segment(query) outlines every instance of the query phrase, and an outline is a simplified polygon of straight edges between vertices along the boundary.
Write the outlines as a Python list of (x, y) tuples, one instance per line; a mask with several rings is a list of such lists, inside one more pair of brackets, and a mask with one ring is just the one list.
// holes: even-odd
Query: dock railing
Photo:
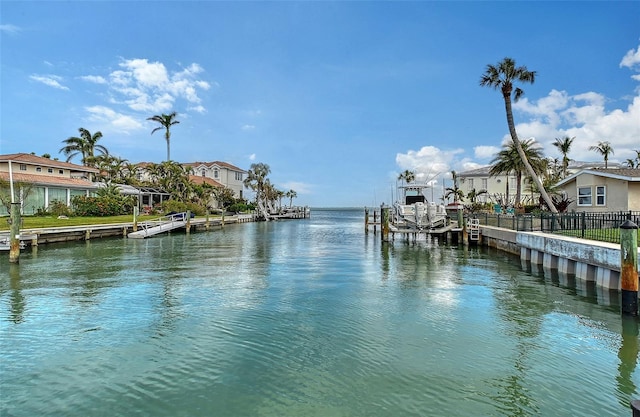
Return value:
[(481, 225), (486, 225), (520, 231), (538, 231), (614, 243), (620, 243), (619, 226), (628, 220), (640, 225), (640, 211), (621, 211), (619, 212), (609, 212), (593, 213), (581, 212), (561, 213), (557, 214), (546, 212), (535, 214), (519, 214), (515, 215), (507, 214), (476, 213), (468, 214), (467, 218), (475, 218), (479, 220)]

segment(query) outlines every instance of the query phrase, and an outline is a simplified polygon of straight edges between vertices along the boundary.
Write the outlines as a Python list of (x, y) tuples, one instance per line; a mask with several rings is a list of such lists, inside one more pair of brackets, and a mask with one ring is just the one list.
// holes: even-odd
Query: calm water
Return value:
[(363, 211), (314, 211), (311, 219), (227, 226), (223, 231), (185, 235), (180, 233), (143, 240), (113, 239), (39, 247), (36, 252), (24, 251), (18, 268), (10, 268), (6, 252), (0, 261), (0, 408), (2, 416), (536, 416), (630, 416), (629, 400), (639, 398), (640, 372), (636, 367), (639, 345), (636, 321), (622, 321), (615, 295), (598, 293), (593, 287), (523, 268), (519, 260), (499, 252), (439, 246), (433, 242), (381, 244), (378, 238), (363, 236)]

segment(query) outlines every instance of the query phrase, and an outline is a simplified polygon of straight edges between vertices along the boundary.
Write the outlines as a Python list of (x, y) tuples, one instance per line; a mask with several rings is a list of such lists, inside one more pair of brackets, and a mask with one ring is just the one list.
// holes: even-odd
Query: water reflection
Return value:
[(630, 398), (636, 393), (637, 387), (633, 382), (632, 375), (636, 368), (638, 357), (640, 350), (638, 317), (622, 316), (622, 327), (621, 342), (618, 357), (621, 360), (618, 368), (618, 375), (616, 378), (619, 397), (620, 404), (624, 406), (628, 406)]
[(9, 319), (16, 324), (23, 322), (24, 318), (24, 313), (26, 301), (22, 293), (22, 288), (20, 274), (20, 268), (19, 264), (11, 263), (9, 266), (9, 274), (11, 295), (10, 296), (10, 312)]

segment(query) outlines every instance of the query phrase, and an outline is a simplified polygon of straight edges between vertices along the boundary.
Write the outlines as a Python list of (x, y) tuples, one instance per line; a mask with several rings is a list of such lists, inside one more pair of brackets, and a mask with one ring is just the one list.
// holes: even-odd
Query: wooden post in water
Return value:
[(389, 207), (385, 207), (384, 204), (381, 207), (381, 237), (383, 242), (388, 242), (389, 240), (389, 217), (390, 211)]
[(378, 220), (377, 217), (377, 213), (374, 208), (373, 217), (373, 228), (374, 236), (377, 232), (377, 224)]
[(190, 231), (191, 223), (190, 225), (191, 214), (190, 210), (187, 210), (186, 215), (186, 234), (189, 234), (190, 232)]
[(9, 259), (10, 263), (19, 263), (20, 249), (20, 238), (21, 212), (20, 214), (21, 205), (20, 203), (12, 202), (11, 205), (11, 213), (10, 218), (11, 222), (10, 229), (10, 250)]
[(226, 211), (223, 206), (222, 210), (221, 219), (221, 227), (224, 228), (225, 220), (225, 211)]
[(622, 315), (638, 316), (638, 259), (637, 255), (638, 245), (637, 239), (638, 231), (638, 226), (629, 220), (626, 220), (620, 227), (621, 255), (621, 281), (622, 301), (621, 305)]
[(137, 231), (138, 226), (137, 223), (137, 218), (139, 214), (139, 209), (136, 205), (133, 210), (133, 230), (134, 232)]
[(368, 229), (368, 224), (369, 212), (367, 207), (365, 207), (365, 217), (364, 221), (365, 225), (365, 234), (368, 234), (369, 230)]
[(206, 213), (205, 228), (208, 231), (210, 227), (210, 222), (209, 217), (210, 213), (208, 209), (207, 209)]

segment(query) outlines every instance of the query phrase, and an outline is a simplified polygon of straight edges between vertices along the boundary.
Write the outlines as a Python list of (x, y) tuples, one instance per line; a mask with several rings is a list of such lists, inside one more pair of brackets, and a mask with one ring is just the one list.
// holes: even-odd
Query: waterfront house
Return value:
[[(46, 209), (54, 201), (59, 201), (69, 205), (73, 197), (77, 195), (90, 196), (97, 190), (97, 186), (93, 183), (93, 178), (99, 171), (94, 168), (24, 153), (0, 155), (0, 179), (9, 186), (11, 176), (16, 188), (15, 193), (19, 196), (23, 214), (34, 214), (39, 209)], [(6, 207), (0, 205), (0, 215), (8, 215)], [(3, 187), (2, 194), (10, 195), (9, 190)]]
[(193, 171), (194, 176), (198, 176), (204, 178), (209, 178), (215, 181), (216, 183), (233, 190), (235, 198), (243, 198), (244, 183), (243, 182), (246, 171), (231, 164), (219, 161), (214, 161), (212, 162), (204, 162), (182, 163), (183, 166), (189, 166)]
[[(508, 175), (504, 174), (492, 176), (488, 174), (492, 166), (488, 165), (483, 167), (458, 173), (457, 176), (460, 182), (459, 187), (466, 195), (474, 189), (478, 192), (485, 189), (487, 192), (478, 196), (476, 200), (481, 203), (491, 202), (494, 203), (513, 204), (515, 199), (517, 178), (513, 173)], [(523, 175), (521, 187), (522, 191), (522, 203), (526, 205), (539, 203), (539, 193), (532, 191), (531, 182), (527, 175)], [(604, 168), (604, 163), (598, 162), (593, 162), (571, 161), (568, 167), (568, 174), (572, 174), (583, 170), (596, 169)], [(610, 170), (615, 171), (622, 166), (609, 162)]]
[(640, 169), (628, 169), (622, 168), (610, 169), (583, 169), (559, 182), (556, 187), (573, 201), (567, 210), (571, 211), (602, 212), (631, 211), (640, 211)]

